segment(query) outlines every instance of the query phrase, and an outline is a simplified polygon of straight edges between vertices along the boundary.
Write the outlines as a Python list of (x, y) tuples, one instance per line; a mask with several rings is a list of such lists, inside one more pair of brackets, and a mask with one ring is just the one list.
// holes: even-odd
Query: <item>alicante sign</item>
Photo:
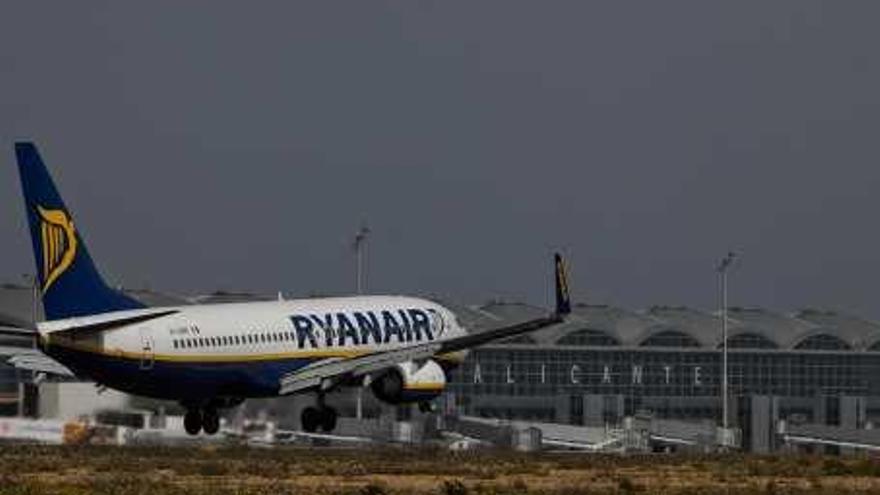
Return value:
[(485, 369), (478, 361), (469, 372), (473, 384), (491, 383), (496, 384), (538, 383), (543, 384), (548, 383), (578, 385), (640, 385), (649, 384), (670, 385), (677, 384), (697, 387), (710, 384), (703, 366), (699, 365), (645, 365), (641, 364), (621, 365), (609, 364), (587, 367), (578, 364), (562, 365), (555, 365), (551, 368), (544, 364), (521, 365), (507, 364), (500, 367), (496, 364)]

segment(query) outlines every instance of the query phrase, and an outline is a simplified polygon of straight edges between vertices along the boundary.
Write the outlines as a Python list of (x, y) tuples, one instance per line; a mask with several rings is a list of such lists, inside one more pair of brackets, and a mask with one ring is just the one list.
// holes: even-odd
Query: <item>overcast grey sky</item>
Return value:
[(436, 294), (474, 302), (500, 297), (546, 305), (550, 299), (550, 255), (557, 248), (569, 256), (576, 299), (640, 307), (657, 303), (715, 307), (715, 263), (729, 248), (743, 251), (743, 260), (732, 279), (731, 302), (787, 310), (808, 306), (833, 307), (879, 318), (880, 240), (874, 221), (879, 207), (880, 2), (749, 1), (695, 2), (15, 2), (4, 6), (0, 22), (0, 136), (6, 151), (0, 155), (0, 230), (3, 234), (0, 280), (13, 280), (33, 268), (11, 143), (17, 139), (35, 139), (104, 274), (124, 285), (187, 293), (224, 289), (338, 294), (354, 288), (351, 238), (364, 218), (371, 227), (368, 286), (372, 292)]

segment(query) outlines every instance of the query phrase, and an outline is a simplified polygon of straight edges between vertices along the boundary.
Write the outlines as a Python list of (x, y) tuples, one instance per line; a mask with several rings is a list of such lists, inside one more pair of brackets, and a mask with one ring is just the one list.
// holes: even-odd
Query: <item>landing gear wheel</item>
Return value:
[(198, 410), (192, 409), (187, 411), (184, 417), (184, 427), (186, 432), (190, 435), (198, 435), (202, 427), (202, 418), (201, 414)]
[(308, 433), (313, 433), (317, 431), (318, 427), (322, 422), (322, 416), (321, 411), (314, 407), (306, 407), (301, 414), (301, 425), (303, 430)]
[(324, 432), (328, 433), (332, 432), (335, 428), (337, 423), (337, 419), (338, 415), (335, 409), (329, 407), (325, 407), (320, 410), (321, 421), (320, 422), (321, 427)]
[(429, 401), (425, 401), (418, 404), (419, 410), (420, 412), (425, 414), (430, 413), (436, 412), (436, 407), (434, 403)]
[(208, 435), (212, 435), (216, 434), (219, 430), (220, 426), (219, 416), (216, 410), (206, 409), (202, 417), (202, 425), (204, 432)]

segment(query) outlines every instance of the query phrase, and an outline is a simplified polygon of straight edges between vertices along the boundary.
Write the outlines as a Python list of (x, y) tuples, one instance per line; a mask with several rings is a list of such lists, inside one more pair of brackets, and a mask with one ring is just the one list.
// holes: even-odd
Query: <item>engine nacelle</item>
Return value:
[(446, 376), (442, 367), (432, 359), (420, 364), (410, 361), (399, 364), (382, 375), (374, 379), (370, 385), (374, 394), (379, 400), (391, 404), (396, 404), (429, 401), (440, 395), (445, 388)]

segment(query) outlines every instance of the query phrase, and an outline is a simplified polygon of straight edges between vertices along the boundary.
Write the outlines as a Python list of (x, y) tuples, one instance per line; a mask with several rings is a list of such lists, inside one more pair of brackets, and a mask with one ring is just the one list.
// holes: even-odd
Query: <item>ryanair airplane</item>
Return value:
[(35, 339), (36, 349), (0, 348), (15, 367), (46, 373), (80, 377), (132, 394), (177, 401), (186, 408), (185, 427), (189, 434), (215, 434), (219, 428), (218, 410), (239, 405), (244, 399), (315, 393), (317, 406), (304, 408), (301, 419), (304, 431), (333, 431), (338, 413), (324, 401), (328, 391), (347, 386), (369, 386), (377, 398), (390, 404), (417, 403), (424, 408), (445, 389), (447, 371), (463, 360), (466, 350), (484, 343), (558, 324), (571, 311), (562, 257), (555, 257), (556, 309), (545, 317), (477, 333), (467, 333), (450, 310), (427, 299), (396, 296), (366, 296), (151, 308), (108, 286), (94, 265), (82, 237), (32, 142), (16, 143), (15, 149), (46, 319), (33, 330), (0, 328), (0, 334), (26, 335)]

